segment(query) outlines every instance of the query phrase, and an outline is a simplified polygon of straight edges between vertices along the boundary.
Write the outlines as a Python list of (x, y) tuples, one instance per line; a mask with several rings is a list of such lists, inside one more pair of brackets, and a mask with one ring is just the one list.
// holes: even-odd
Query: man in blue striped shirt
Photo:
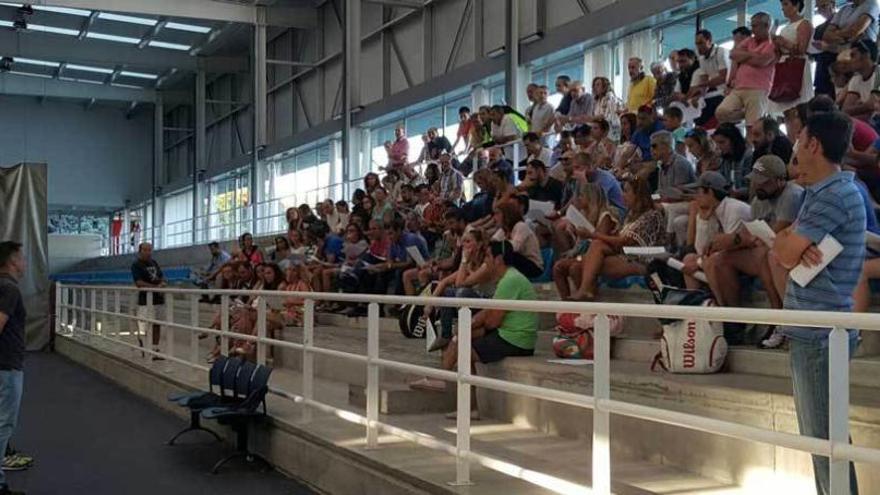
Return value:
[[(772, 251), (780, 265), (790, 270), (799, 264), (814, 266), (822, 263), (822, 254), (816, 246), (829, 234), (843, 246), (843, 251), (836, 257), (803, 288), (789, 277), (783, 304), (784, 309), (850, 312), (853, 304), (852, 293), (859, 279), (865, 254), (865, 235), (866, 221), (864, 204), (851, 172), (842, 172), (840, 164), (848, 149), (852, 133), (851, 120), (837, 111), (814, 114), (799, 135), (797, 147), (798, 170), (806, 187), (804, 203), (793, 225), (778, 234)], [(829, 434), (828, 329), (786, 327), (782, 331), (789, 339), (794, 398), (801, 434), (827, 439)], [(813, 456), (814, 472), (818, 495), (829, 494), (829, 462), (825, 456)], [(854, 468), (850, 463), (851, 493), (858, 493)], [(850, 331), (850, 351), (855, 350), (857, 333)]]

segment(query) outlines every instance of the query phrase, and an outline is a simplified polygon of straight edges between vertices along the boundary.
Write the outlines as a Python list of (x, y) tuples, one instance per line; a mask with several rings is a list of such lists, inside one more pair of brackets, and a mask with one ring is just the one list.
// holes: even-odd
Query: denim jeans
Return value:
[[(829, 439), (829, 349), (827, 340), (819, 340), (790, 338), (790, 355), (794, 397), (799, 427), (801, 434), (823, 439)], [(817, 495), (826, 495), (830, 494), (829, 458), (818, 455), (812, 456)], [(850, 462), (851, 494), (858, 495), (858, 489), (854, 466)], [(856, 339), (850, 338), (850, 357), (854, 353), (857, 343)]]
[[(440, 318), (441, 336), (448, 339), (452, 337), (453, 329), (453, 321), (457, 318), (458, 308), (454, 307), (440, 307), (439, 312)], [(482, 294), (471, 288), (467, 287), (457, 288), (451, 287), (444, 290), (442, 297), (470, 298), (485, 298)]]
[[(23, 387), (23, 372), (19, 370), (0, 370), (0, 452), (5, 453), (10, 439), (14, 432), (17, 423)], [(6, 486), (6, 481), (5, 474), (0, 469), (0, 487)]]

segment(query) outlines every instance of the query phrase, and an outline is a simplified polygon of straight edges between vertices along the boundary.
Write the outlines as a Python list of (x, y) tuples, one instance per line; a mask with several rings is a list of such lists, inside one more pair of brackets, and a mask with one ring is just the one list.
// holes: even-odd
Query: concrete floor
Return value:
[(231, 445), (217, 444), (206, 435), (196, 434), (184, 437), (179, 446), (169, 447), (163, 443), (184, 426), (182, 420), (118, 386), (99, 374), (77, 365), (58, 354), (32, 353), (26, 357), (25, 387), (19, 427), (13, 439), (16, 448), (35, 457), (36, 465), (27, 471), (9, 473), (8, 479), (12, 488), (32, 494), (181, 494), (210, 493), (215, 495), (253, 493), (276, 493), (310, 495), (313, 491), (275, 472), (260, 472), (253, 467), (233, 462), (217, 476), (208, 473), (212, 465), (232, 449)]

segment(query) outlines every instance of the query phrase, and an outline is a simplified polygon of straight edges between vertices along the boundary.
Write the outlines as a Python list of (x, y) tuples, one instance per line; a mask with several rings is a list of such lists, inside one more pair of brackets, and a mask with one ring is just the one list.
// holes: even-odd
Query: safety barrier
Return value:
[[(471, 387), (479, 387), (593, 410), (592, 455), (592, 493), (606, 495), (611, 491), (610, 414), (615, 414), (738, 439), (764, 443), (830, 458), (830, 479), (832, 495), (850, 494), (849, 462), (880, 464), (880, 449), (850, 445), (849, 438), (849, 358), (848, 329), (880, 331), (880, 317), (873, 314), (733, 308), (596, 303), (411, 297), (351, 294), (260, 291), (196, 290), (162, 288), (152, 289), (112, 286), (71, 286), (58, 283), (57, 288), (56, 334), (68, 337), (80, 332), (205, 371), (207, 367), (198, 364), (198, 333), (220, 336), (222, 352), (226, 352), (229, 337), (258, 343), (256, 361), (265, 365), (268, 345), (303, 351), (301, 395), (273, 387), (271, 393), (334, 414), (345, 420), (364, 425), (367, 448), (377, 448), (380, 430), (456, 457), (456, 484), (470, 484), (471, 462), (538, 484), (553, 476), (517, 468), (504, 461), (470, 450)], [(687, 319), (832, 329), (829, 338), (829, 440), (794, 434), (610, 399), (610, 339), (608, 314), (627, 317)], [(471, 308), (548, 313), (566, 312), (596, 314), (592, 396), (474, 375), (471, 371)], [(379, 344), (379, 304), (413, 304), (458, 308), (458, 371), (448, 371), (381, 358)], [(453, 445), (379, 421), (379, 368), (386, 368), (456, 383), (457, 389), (456, 445)], [(315, 301), (328, 301), (368, 304), (367, 353), (363, 355), (318, 347), (314, 343)], [(366, 410), (363, 416), (314, 400), (314, 356), (318, 355), (357, 362), (366, 365)], [(303, 344), (268, 338), (266, 330), (267, 307), (265, 298), (292, 297), (305, 299)], [(152, 323), (191, 332), (189, 360), (174, 356), (174, 338), (166, 339), (163, 353), (118, 339), (122, 320), (127, 319), (147, 323), (147, 342), (152, 342)], [(145, 291), (166, 293), (166, 320), (133, 316), (121, 311), (122, 297)], [(230, 297), (237, 295), (258, 296), (256, 336), (229, 331)], [(199, 298), (204, 295), (221, 295), (221, 330), (199, 327)], [(187, 324), (172, 321), (177, 295), (189, 296), (191, 322)], [(554, 478), (553, 485), (576, 489), (580, 485)], [(109, 317), (114, 324), (101, 327), (96, 316)], [(152, 294), (147, 297), (147, 314), (152, 314)]]

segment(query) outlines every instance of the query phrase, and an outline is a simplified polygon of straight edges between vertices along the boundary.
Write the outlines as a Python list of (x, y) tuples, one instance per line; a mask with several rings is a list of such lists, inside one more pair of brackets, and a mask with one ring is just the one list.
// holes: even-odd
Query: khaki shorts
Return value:
[(768, 92), (763, 90), (751, 89), (734, 89), (731, 93), (726, 96), (716, 110), (716, 117), (720, 123), (729, 122), (735, 123), (744, 118), (747, 125), (751, 125), (767, 114), (769, 105)]

